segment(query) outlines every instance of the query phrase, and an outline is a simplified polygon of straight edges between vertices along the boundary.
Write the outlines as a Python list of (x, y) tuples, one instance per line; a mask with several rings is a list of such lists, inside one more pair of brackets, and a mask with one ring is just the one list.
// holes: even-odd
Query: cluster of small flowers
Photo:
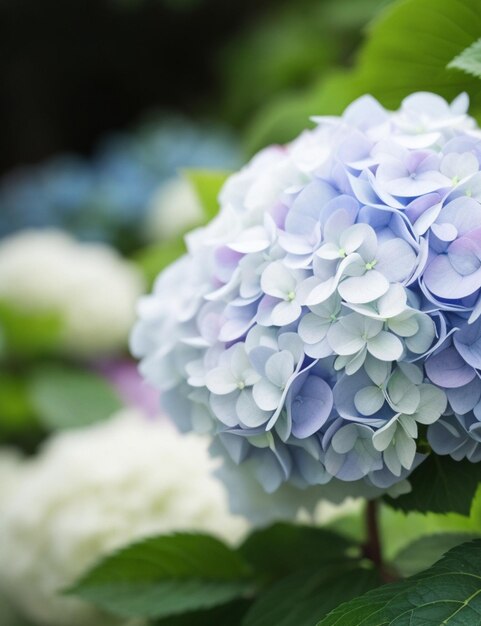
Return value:
[(239, 162), (238, 148), (234, 139), (226, 129), (209, 126), (202, 127), (182, 118), (168, 118), (143, 125), (135, 132), (110, 136), (105, 139), (90, 160), (68, 154), (56, 156), (41, 164), (17, 169), (4, 176), (0, 181), (0, 237), (28, 227), (55, 227), (64, 229), (82, 239), (109, 242), (122, 249), (129, 249), (145, 242), (147, 228), (144, 220), (149, 221), (149, 203), (160, 186), (176, 177), (178, 169), (188, 167), (235, 168)]
[(184, 428), (215, 433), (231, 461), (249, 467), (270, 493), (286, 483), (296, 487), (357, 482), (351, 493), (359, 494), (363, 487), (386, 490), (400, 484), (423, 459), (428, 442), (435, 453), (481, 461), (481, 133), (467, 113), (468, 101), (464, 93), (450, 105), (437, 95), (419, 92), (406, 98), (397, 112), (389, 112), (368, 95), (349, 106), (341, 117), (314, 118), (317, 128), (305, 132), (287, 146), (273, 146), (261, 152), (247, 166), (227, 181), (220, 195), (221, 212), (211, 224), (187, 236), (188, 254), (159, 276), (152, 295), (142, 300), (131, 343), (145, 377), (163, 392), (163, 404)]
[(144, 282), (140, 271), (131, 263), (123, 258), (107, 244), (78, 242), (64, 232), (52, 229), (23, 231), (0, 240), (0, 302), (17, 310), (31, 314), (54, 314), (59, 321), (58, 349), (81, 356), (95, 356), (123, 351), (127, 344), (129, 331), (135, 318), (135, 302), (144, 290)]
[(208, 455), (208, 440), (193, 434), (183, 437), (169, 425), (146, 419), (139, 412), (124, 410), (103, 423), (77, 430), (60, 433), (51, 438), (37, 457), (21, 460), (6, 451), (0, 451), (0, 591), (21, 613), (35, 624), (50, 626), (127, 626), (127, 621), (110, 617), (83, 601), (64, 595), (63, 591), (105, 555), (136, 540), (173, 531), (201, 531), (213, 534), (231, 543), (237, 543), (247, 531), (246, 520), (229, 514), (225, 489), (211, 474), (218, 463)]

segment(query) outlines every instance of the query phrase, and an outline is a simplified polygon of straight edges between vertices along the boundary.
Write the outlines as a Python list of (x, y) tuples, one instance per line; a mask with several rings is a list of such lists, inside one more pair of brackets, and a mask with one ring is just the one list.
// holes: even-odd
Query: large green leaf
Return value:
[(250, 569), (239, 554), (216, 539), (205, 535), (183, 534), (155, 537), (132, 545), (108, 557), (81, 579), (70, 592), (102, 608), (120, 616), (133, 617), (165, 617), (214, 607), (244, 596), (252, 587)]
[(42, 424), (50, 429), (59, 429), (84, 426), (103, 420), (107, 418), (122, 407), (122, 403), (113, 387), (104, 379), (98, 375), (87, 371), (65, 366), (55, 365), (49, 365), (36, 369), (31, 375), (29, 382), (29, 398), (32, 406)]
[(478, 78), (481, 78), (481, 39), (478, 39), (477, 41), (463, 51), (448, 64), (448, 69), (456, 69), (461, 70)]
[(413, 472), (409, 479), (412, 486), (412, 492), (397, 498), (386, 498), (390, 505), (398, 509), (405, 511), (435, 512), (439, 513), (456, 512), (465, 515), (469, 515), (472, 502), (478, 486), (481, 481), (481, 464), (471, 463), (467, 460), (455, 461), (449, 457), (432, 454)]
[(333, 566), (327, 567), (320, 566), (310, 570), (298, 572), (279, 581), (261, 595), (248, 612), (241, 626), (315, 626), (320, 616), (326, 614), (340, 603), (350, 599), (378, 585), (379, 581), (377, 574), (373, 569), (350, 568)]
[(211, 609), (186, 613), (176, 616), (171, 616), (155, 621), (155, 626), (224, 626), (240, 626), (244, 616), (251, 603), (249, 600), (239, 599)]
[(479, 626), (481, 611), (481, 540), (477, 539), (454, 548), (432, 567), (418, 575), (402, 582), (381, 587), (341, 605), (319, 622), (318, 626), (442, 626)]
[(244, 557), (254, 568), (258, 572), (270, 577), (278, 578), (311, 566), (322, 568), (345, 561), (356, 551), (356, 545), (336, 533), (319, 528), (283, 523), (278, 523), (268, 528), (259, 530), (250, 535), (239, 550)]
[(442, 555), (452, 548), (475, 538), (475, 535), (464, 533), (444, 533), (422, 537), (405, 547), (395, 556), (394, 561), (395, 568), (402, 576), (407, 577), (416, 574), (432, 565), (442, 557)]
[(464, 90), (471, 96), (472, 110), (478, 110), (481, 105), (481, 92), (478, 79), (467, 74), (446, 68), (452, 60), (481, 36), (481, 3), (477, 0), (398, 0), (387, 7), (370, 26), (365, 43), (361, 48), (357, 63), (352, 71), (339, 73), (326, 77), (320, 76), (318, 81), (309, 89), (295, 96), (269, 106), (254, 120), (248, 139), (248, 148), (253, 151), (268, 143), (281, 142), (291, 139), (308, 125), (309, 115), (339, 114), (350, 101), (365, 93), (371, 93), (389, 108), (398, 107), (402, 98), (415, 91), (433, 91), (451, 100)]
[(473, 77), (446, 69), (449, 61), (481, 36), (481, 3), (477, 0), (399, 0), (387, 8), (371, 26), (358, 60), (358, 77), (365, 90), (380, 98), (384, 105), (397, 107), (401, 99), (413, 91), (433, 91), (449, 99), (456, 97), (461, 91), (466, 91), (479, 102), (479, 84)]

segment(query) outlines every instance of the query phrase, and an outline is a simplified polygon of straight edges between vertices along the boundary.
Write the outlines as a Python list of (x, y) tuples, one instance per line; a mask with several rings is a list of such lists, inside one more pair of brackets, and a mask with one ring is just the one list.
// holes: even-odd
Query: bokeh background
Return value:
[[(212, 178), (220, 181), (268, 141), (284, 141), (299, 130), (281, 122), (279, 132), (256, 133), (256, 125), (271, 105), (301, 94), (335, 69), (352, 66), (366, 24), (386, 4), (386, 0), (249, 0), (225, 2), (221, 0), (1, 0), (0, 5), (0, 321), (2, 355), (0, 389), (0, 437), (30, 453), (56, 427), (83, 425), (111, 412), (116, 403), (103, 382), (115, 385), (115, 394), (136, 404), (146, 396), (151, 413), (156, 400), (137, 379), (126, 345), (136, 298), (149, 287), (158, 271), (183, 251), (182, 234), (210, 217), (201, 206), (195, 185), (195, 171), (213, 170)], [(61, 416), (58, 403), (77, 415)], [(308, 115), (300, 114), (297, 123), (309, 124)], [(211, 214), (215, 212), (215, 198), (211, 198)]]
[[(192, 526), (235, 539), (245, 533), (246, 521), (230, 517), (221, 485), (213, 482), (205, 441), (183, 441), (158, 412), (158, 395), (142, 381), (127, 347), (138, 298), (149, 289), (157, 273), (182, 253), (184, 232), (208, 220), (216, 211), (215, 192), (227, 175), (268, 143), (288, 141), (308, 125), (311, 114), (338, 114), (353, 98), (370, 91), (387, 106), (396, 106), (411, 90), (432, 89), (451, 99), (464, 89), (469, 92), (474, 113), (481, 111), (480, 80), (459, 72), (446, 72), (446, 63), (479, 35), (457, 25), (467, 16), (443, 0), (0, 0), (0, 597), (1, 626), (76, 626), (117, 623), (85, 606), (59, 596), (59, 588), (71, 583), (104, 552), (144, 535)], [(481, 503), (470, 518), (411, 515), (409, 520), (383, 509), (383, 525), (390, 528), (392, 554), (413, 536), (439, 529), (470, 531), (479, 527)], [(337, 524), (342, 533), (362, 535), (360, 520), (350, 515)], [(432, 22), (429, 10), (442, 5), (448, 21)], [(315, 519), (327, 521), (341, 513), (325, 505)], [(422, 2), (426, 10), (417, 12), (415, 27), (422, 34), (412, 37), (412, 10)], [(168, 435), (150, 430), (159, 423)]]
[[(119, 622), (79, 601), (60, 594), (105, 553), (146, 535), (188, 528), (210, 532), (232, 542), (246, 534), (247, 521), (229, 514), (225, 489), (211, 476), (216, 463), (209, 458), (206, 441), (196, 436), (181, 437), (158, 411), (158, 395), (141, 380), (127, 346), (138, 298), (149, 289), (157, 273), (184, 251), (183, 234), (216, 214), (216, 190), (229, 172), (237, 168), (267, 141), (283, 141), (298, 130), (282, 123), (274, 138), (257, 133), (256, 126), (270, 105), (297, 96), (334, 68), (351, 66), (364, 27), (382, 3), (376, 0), (97, 0), (0, 0), (0, 555), (0, 623), (4, 626), (104, 626)], [(317, 518), (338, 514), (326, 505)], [(308, 115), (300, 114), (299, 123), (308, 124)]]

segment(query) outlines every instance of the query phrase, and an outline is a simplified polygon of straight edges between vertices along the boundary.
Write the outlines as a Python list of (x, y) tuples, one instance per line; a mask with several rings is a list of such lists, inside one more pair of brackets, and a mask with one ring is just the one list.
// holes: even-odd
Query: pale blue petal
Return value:
[(219, 367), (207, 373), (206, 378), (206, 386), (212, 393), (220, 395), (230, 394), (238, 388), (237, 381), (230, 370), (225, 367)]
[(379, 411), (382, 407), (385, 400), (382, 391), (377, 386), (368, 386), (358, 391), (354, 398), (354, 403), (357, 409), (362, 415), (369, 416)]
[(258, 427), (267, 422), (271, 414), (270, 412), (261, 410), (254, 401), (251, 390), (245, 390), (241, 391), (236, 402), (236, 412), (240, 422), (245, 426), (252, 428)]
[(266, 363), (265, 372), (267, 377), (271, 383), (280, 388), (284, 388), (287, 382), (293, 373), (295, 364), (293, 355), (289, 352), (284, 350), (271, 356)]
[(368, 270), (363, 276), (353, 277), (349, 277), (345, 279), (339, 284), (338, 289), (340, 296), (347, 302), (357, 304), (372, 302), (386, 293), (389, 288), (389, 283), (383, 274), (375, 270)]
[(282, 390), (278, 387), (266, 379), (262, 379), (252, 387), (254, 400), (259, 408), (264, 411), (272, 411), (277, 409), (282, 397)]
[(374, 356), (374, 357), (384, 361), (395, 361), (399, 359), (403, 352), (403, 345), (399, 338), (392, 334), (385, 331), (382, 331), (374, 337), (368, 340), (367, 345), (368, 352)]
[(302, 312), (302, 308), (298, 302), (294, 301), (283, 301), (275, 305), (271, 313), (271, 320), (274, 325), (282, 327), (282, 326), (286, 326), (298, 319)]

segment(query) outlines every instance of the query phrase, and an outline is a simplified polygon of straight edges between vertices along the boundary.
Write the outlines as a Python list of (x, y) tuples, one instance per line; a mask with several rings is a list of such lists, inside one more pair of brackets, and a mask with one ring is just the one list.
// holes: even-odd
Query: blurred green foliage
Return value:
[(0, 327), (1, 345), (0, 354), (13, 356), (17, 359), (34, 357), (56, 350), (62, 331), (62, 322), (59, 316), (54, 312), (32, 313), (25, 308), (21, 309), (0, 301)]
[(243, 122), (272, 100), (292, 93), (307, 86), (321, 77), (333, 66), (349, 63), (360, 40), (363, 27), (382, 5), (388, 4), (389, 0), (326, 0), (300, 0), (277, 8), (249, 25), (222, 51), (220, 63), (224, 84), (224, 115), (230, 120), (238, 124)]
[[(151, 288), (156, 278), (160, 272), (186, 252), (186, 246), (184, 240), (185, 233), (180, 233), (177, 237), (170, 240), (145, 247), (133, 256), (133, 260), (142, 272), (149, 288)], [(185, 169), (182, 173), (194, 190), (203, 212), (203, 218), (197, 226), (201, 226), (213, 218), (217, 213), (219, 207), (218, 196), (221, 188), (230, 173), (226, 171), (195, 169)]]
[(27, 393), (34, 411), (42, 425), (48, 430), (52, 430), (81, 427), (106, 419), (123, 406), (117, 394), (106, 380), (95, 374), (76, 367), (52, 364), (43, 364), (30, 371), (27, 380)]
[(433, 91), (451, 100), (464, 90), (471, 96), (471, 109), (475, 114), (481, 107), (481, 94), (479, 81), (476, 77), (448, 67), (452, 60), (481, 36), (481, 6), (478, 0), (399, 0), (381, 11), (369, 27), (366, 38), (357, 57), (357, 62), (351, 70), (332, 70), (326, 75), (321, 77), (301, 93), (285, 96), (263, 108), (254, 119), (247, 136), (248, 151), (253, 152), (269, 143), (284, 142), (291, 139), (305, 127), (310, 115), (339, 114), (355, 98), (369, 92), (381, 101), (383, 105), (393, 108), (398, 106), (402, 98), (415, 91)]

